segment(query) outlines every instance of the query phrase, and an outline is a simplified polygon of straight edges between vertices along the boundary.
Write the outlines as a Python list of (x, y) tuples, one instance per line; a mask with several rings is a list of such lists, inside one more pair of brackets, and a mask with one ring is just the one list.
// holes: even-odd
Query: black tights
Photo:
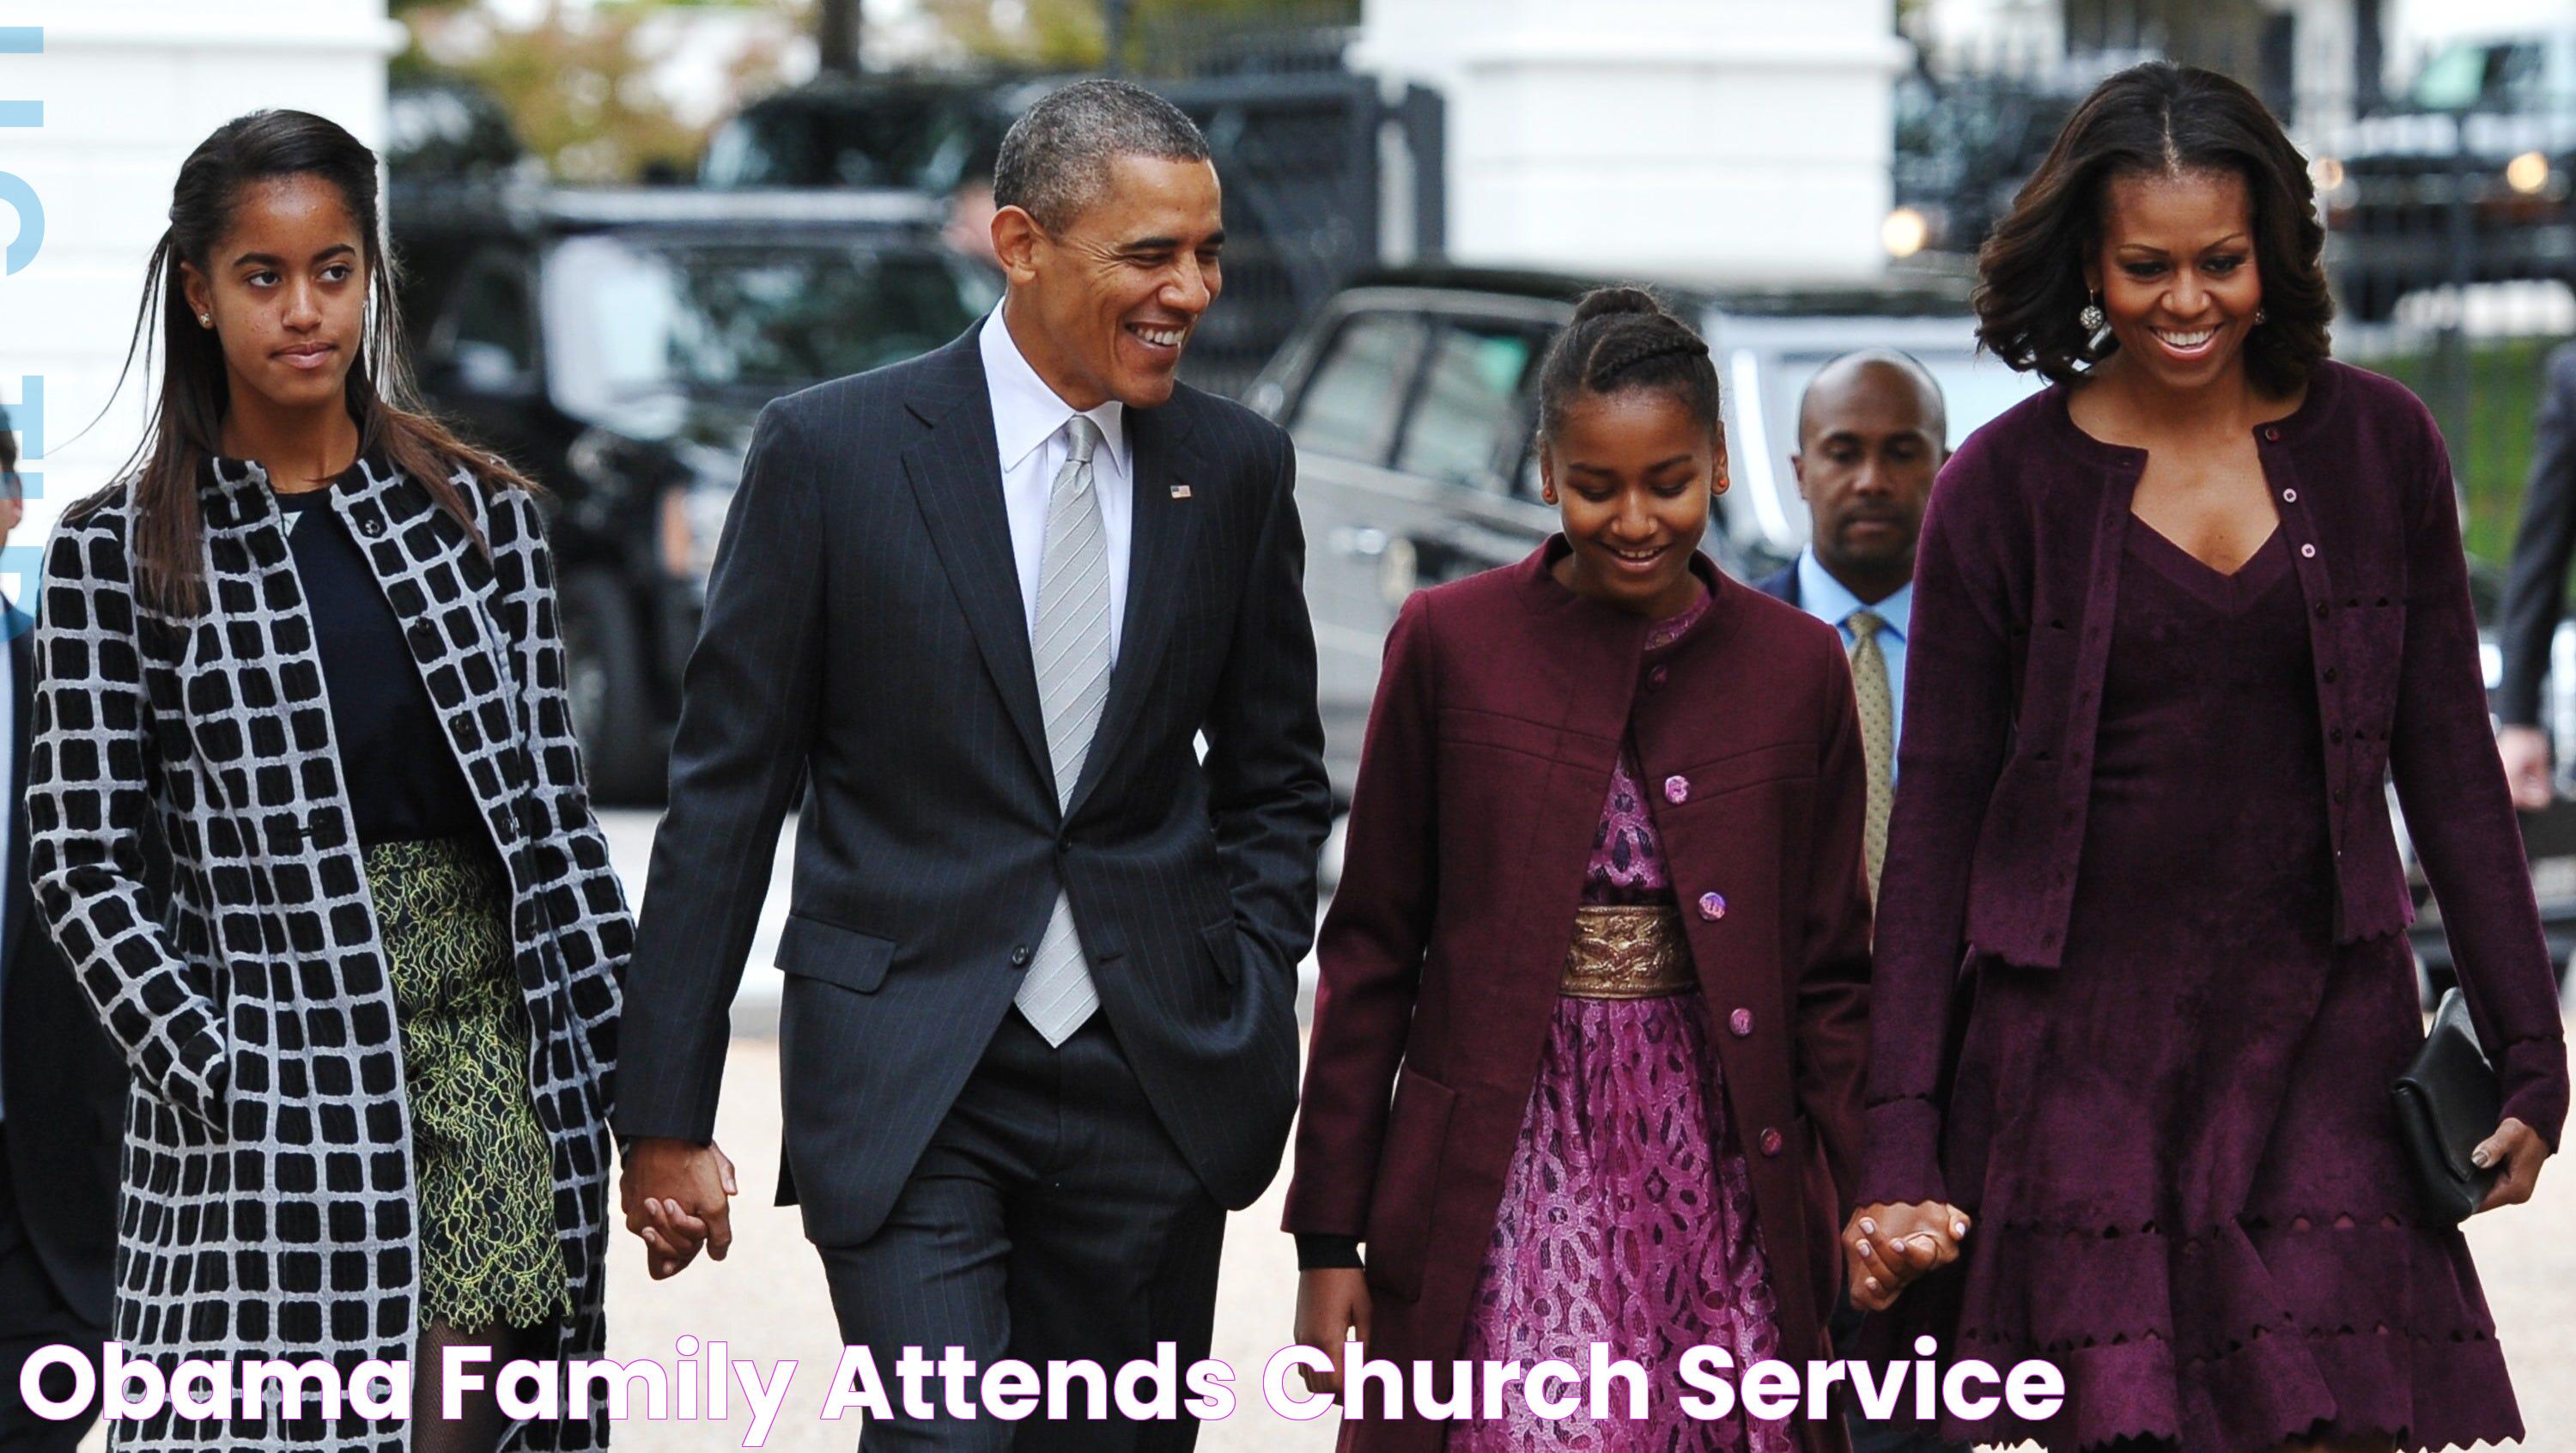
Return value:
[[(468, 1333), (441, 1323), (430, 1323), (424, 1331), (416, 1359), (411, 1447), (414, 1453), (494, 1453), (512, 1420), (500, 1410), (493, 1387), (503, 1366), (513, 1358), (529, 1355), (538, 1340), (537, 1334), (525, 1329), (502, 1327)], [(492, 1358), (478, 1369), (486, 1385), (463, 1398), (460, 1417), (452, 1421), (441, 1416), (443, 1352), (450, 1347), (488, 1347)]]

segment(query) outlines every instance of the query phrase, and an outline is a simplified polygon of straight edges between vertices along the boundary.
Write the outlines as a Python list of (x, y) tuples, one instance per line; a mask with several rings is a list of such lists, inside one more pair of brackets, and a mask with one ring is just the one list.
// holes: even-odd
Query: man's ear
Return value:
[(992, 221), (992, 238), (997, 259), (1013, 286), (1026, 286), (1037, 280), (1038, 255), (1047, 244), (1045, 232), (1024, 208), (1014, 205), (997, 209)]

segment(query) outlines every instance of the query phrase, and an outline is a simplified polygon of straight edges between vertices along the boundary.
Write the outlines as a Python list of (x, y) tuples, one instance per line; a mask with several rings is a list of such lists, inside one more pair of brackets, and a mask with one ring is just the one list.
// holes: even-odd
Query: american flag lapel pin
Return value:
[(1186, 500), (1192, 497), (1191, 487), (1186, 484), (1175, 484), (1170, 487), (1170, 497), (1175, 500)]

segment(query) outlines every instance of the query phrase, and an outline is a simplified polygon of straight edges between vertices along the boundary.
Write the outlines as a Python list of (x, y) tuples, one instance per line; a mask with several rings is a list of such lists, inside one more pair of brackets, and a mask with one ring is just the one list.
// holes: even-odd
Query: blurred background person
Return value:
[[(29, 864), (39, 911), (135, 1074), (113, 1328), (127, 1355), (169, 1369), (190, 1358), (413, 1362), (411, 1422), (266, 1402), (212, 1430), (170, 1408), (119, 1428), (119, 1449), (392, 1450), (489, 1453), (509, 1425), (487, 1385), (444, 1416), (438, 1361), (450, 1346), (539, 1359), (597, 1356), (604, 1344), (607, 1127), (619, 978), (633, 934), (571, 741), (549, 561), (532, 488), (407, 402), (398, 313), (379, 223), (376, 155), (334, 122), (302, 111), (256, 111), (217, 128), (180, 167), (137, 319), (133, 353), (162, 342), (156, 413), (124, 481), (71, 509), (48, 546), (28, 782)], [(605, 1409), (524, 1435), (552, 1449), (600, 1446)], [(146, 882), (147, 841), (157, 833), (176, 861), (167, 900)]]
[(2576, 345), (2564, 345), (2548, 354), (2535, 422), (2531, 464), (2497, 624), (2502, 674), (2494, 707), (2499, 720), (2498, 745), (2515, 805), (2526, 812), (2547, 808), (2554, 798), (2554, 748), (2543, 711), (2543, 686), (2549, 673), (2553, 643), (2564, 614), (2568, 570), (2576, 555)]
[(2522, 1437), (2523, 1423), (2466, 1244), (2420, 1186), (2391, 1109), (2390, 1087), (2422, 1045), (2407, 888), (2381, 786), (2393, 776), (2501, 1090), (2504, 1113), (2472, 1158), (2499, 1171), (2487, 1208), (2528, 1199), (2567, 1113), (2567, 1066), (2556, 989), (2488, 722), (2452, 474), (2432, 417), (2402, 386), (2329, 359), (2324, 237), (2305, 160), (2246, 88), (2212, 72), (2151, 62), (2113, 76), (2087, 98), (1982, 254), (1981, 335), (2000, 358), (2053, 384), (1975, 434), (1941, 475), (1919, 545), (1905, 748), (1878, 929), (1864, 1219), (1949, 1240), (1949, 1201), (1982, 1217), (1955, 1270), (1908, 1292), (1899, 1325), (1918, 1323), (1959, 1359), (2055, 1358), (2068, 1392), (2055, 1417), (1942, 1417), (1947, 1437), (2220, 1453), (2434, 1447)]
[[(35, 665), (30, 617), (13, 602), (0, 598), (0, 624), (7, 646), (0, 658), (0, 712), (7, 722), (1, 768), (0, 881), (0, 1453), (65, 1453), (78, 1445), (96, 1410), (61, 1422), (36, 1416), (20, 1395), (20, 1370), (31, 1354), (53, 1343), (80, 1347), (95, 1359), (108, 1335), (116, 1229), (118, 1159), (127, 1085), (122, 1061), (36, 914), (28, 886), (27, 758)], [(6, 413), (0, 413), (0, 545), (20, 523), (22, 506), (16, 439)], [(74, 1384), (69, 1369), (54, 1369), (43, 1381), (48, 1398), (67, 1398)]]
[(1865, 853), (1873, 895), (1882, 871), (1900, 729), (1916, 541), (1933, 479), (1946, 458), (1946, 409), (1939, 384), (1919, 362), (1900, 352), (1872, 350), (1841, 355), (1820, 368), (1801, 395), (1793, 470), (1810, 515), (1809, 541), (1794, 562), (1761, 580), (1759, 589), (1837, 627), (1852, 661), (1869, 781)]

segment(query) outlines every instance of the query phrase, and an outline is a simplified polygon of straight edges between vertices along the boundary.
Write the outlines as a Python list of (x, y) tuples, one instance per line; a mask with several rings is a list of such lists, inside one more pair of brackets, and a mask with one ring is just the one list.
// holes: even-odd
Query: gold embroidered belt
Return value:
[(1587, 906), (1578, 907), (1575, 933), (1559, 984), (1562, 995), (1591, 999), (1643, 999), (1689, 992), (1698, 987), (1679, 912), (1669, 905), (1625, 906)]

